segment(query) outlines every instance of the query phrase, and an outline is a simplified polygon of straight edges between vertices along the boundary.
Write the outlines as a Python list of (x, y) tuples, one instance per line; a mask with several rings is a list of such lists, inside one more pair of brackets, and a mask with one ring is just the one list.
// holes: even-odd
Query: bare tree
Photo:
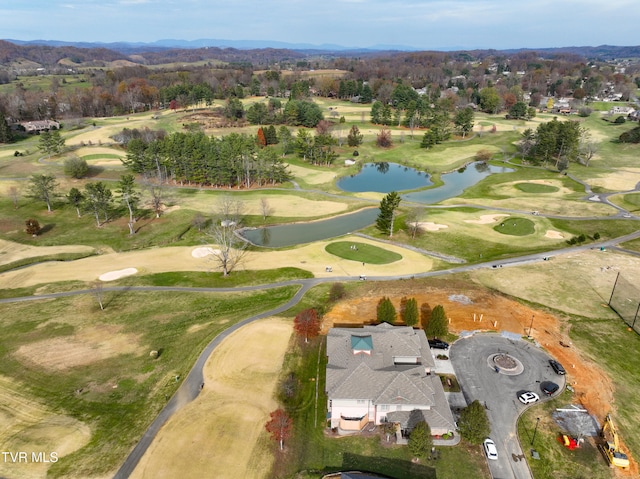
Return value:
[(223, 273), (225, 277), (239, 265), (247, 252), (248, 244), (238, 233), (241, 228), (242, 220), (243, 203), (226, 196), (220, 198), (211, 226), (205, 234), (216, 244), (217, 249), (213, 249), (213, 254), (209, 257)]
[(203, 214), (199, 212), (197, 212), (194, 217), (192, 221), (192, 225), (198, 229), (198, 232), (202, 232), (203, 227), (206, 225), (207, 221)]
[(99, 280), (91, 283), (91, 293), (95, 298), (100, 306), (101, 310), (104, 310), (104, 302), (103, 304), (104, 292), (103, 283)]
[(160, 218), (160, 215), (164, 206), (166, 199), (167, 187), (160, 181), (162, 180), (148, 178), (143, 181), (143, 188), (147, 191), (150, 196), (150, 200), (152, 208), (156, 214), (156, 218)]
[(598, 148), (596, 144), (592, 141), (588, 141), (581, 144), (579, 150), (579, 156), (578, 158), (580, 163), (587, 167), (588, 167), (591, 160), (597, 152)]
[(273, 214), (273, 209), (269, 204), (268, 200), (264, 197), (260, 199), (260, 206), (263, 218), (263, 220), (267, 220), (265, 219), (272, 214)]
[(420, 220), (424, 215), (424, 208), (413, 208), (407, 214), (405, 222), (407, 226), (410, 235), (413, 238), (420, 236), (423, 230)]
[(20, 196), (20, 192), (17, 187), (13, 186), (11, 186), (8, 191), (8, 195), (12, 201), (13, 204), (15, 209), (18, 209), (18, 201)]

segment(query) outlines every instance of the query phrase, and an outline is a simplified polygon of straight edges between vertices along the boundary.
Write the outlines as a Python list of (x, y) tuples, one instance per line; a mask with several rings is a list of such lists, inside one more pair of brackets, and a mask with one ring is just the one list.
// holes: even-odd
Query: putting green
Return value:
[(326, 245), (325, 250), (329, 253), (344, 259), (354, 261), (371, 264), (388, 264), (402, 259), (402, 255), (384, 249), (370, 244), (357, 242), (348, 242), (342, 241), (340, 242), (334, 242)]
[(517, 236), (526, 236), (535, 233), (535, 224), (531, 220), (524, 218), (510, 217), (509, 219), (499, 223), (492, 229), (502, 234)]

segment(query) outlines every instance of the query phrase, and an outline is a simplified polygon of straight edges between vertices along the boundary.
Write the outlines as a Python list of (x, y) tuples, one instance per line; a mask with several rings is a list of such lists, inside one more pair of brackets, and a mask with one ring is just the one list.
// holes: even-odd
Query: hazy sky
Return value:
[(3, 0), (0, 4), (0, 38), (26, 40), (34, 39), (95, 42), (137, 41), (149, 42), (161, 39), (195, 40), (204, 38), (239, 40), (270, 40), (296, 43), (335, 44), (351, 47), (367, 47), (375, 45), (403, 45), (426, 49), (449, 49), (541, 47), (614, 45), (640, 45), (640, 3), (636, 0), (305, 0), (226, 0)]

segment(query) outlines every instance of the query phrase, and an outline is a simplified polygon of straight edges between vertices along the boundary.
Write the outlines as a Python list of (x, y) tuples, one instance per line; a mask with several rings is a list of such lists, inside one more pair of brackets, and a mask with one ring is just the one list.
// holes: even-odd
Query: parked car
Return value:
[(496, 448), (495, 444), (490, 438), (486, 438), (483, 443), (485, 452), (488, 459), (495, 460), (499, 459), (498, 458), (497, 448)]
[(539, 399), (539, 395), (533, 392), (529, 391), (522, 394), (518, 397), (518, 398), (521, 403), (526, 405), (529, 404), (537, 402)]
[(438, 339), (429, 339), (428, 341), (430, 348), (448, 350), (450, 345), (446, 342)]
[(550, 358), (549, 363), (556, 374), (561, 375), (565, 375), (566, 373), (565, 369), (564, 368), (558, 361), (551, 359)]
[(541, 384), (542, 391), (547, 395), (550, 396), (557, 392), (559, 388), (558, 384), (548, 381), (546, 381)]

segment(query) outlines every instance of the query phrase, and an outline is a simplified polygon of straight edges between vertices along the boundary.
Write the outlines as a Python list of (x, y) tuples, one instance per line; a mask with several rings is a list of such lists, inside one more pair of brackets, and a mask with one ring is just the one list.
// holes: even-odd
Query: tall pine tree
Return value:
[(394, 191), (392, 191), (385, 196), (381, 201), (380, 206), (380, 212), (376, 221), (376, 227), (382, 232), (386, 234), (390, 237), (392, 237), (395, 217), (395, 211), (399, 206), (401, 199), (398, 193)]

